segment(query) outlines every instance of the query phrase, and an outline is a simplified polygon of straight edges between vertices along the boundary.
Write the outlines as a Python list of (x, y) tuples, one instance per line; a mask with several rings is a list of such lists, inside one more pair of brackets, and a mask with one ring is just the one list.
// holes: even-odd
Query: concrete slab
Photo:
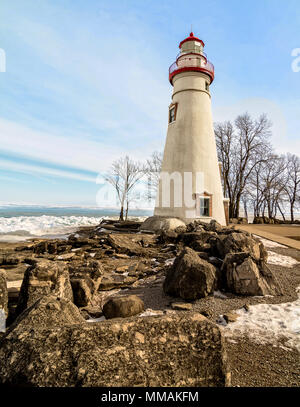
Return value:
[(300, 237), (300, 226), (296, 225), (295, 226), (285, 225), (261, 225), (250, 224), (246, 225), (235, 225), (235, 228), (252, 233), (275, 242), (282, 244), (295, 249), (300, 250), (300, 241), (288, 237), (286, 236), (291, 236)]

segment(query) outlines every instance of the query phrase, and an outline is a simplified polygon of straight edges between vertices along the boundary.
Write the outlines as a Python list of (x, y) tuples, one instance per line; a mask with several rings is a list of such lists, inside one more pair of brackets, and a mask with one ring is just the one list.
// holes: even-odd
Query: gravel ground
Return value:
[(279, 347), (270, 345), (258, 345), (242, 337), (236, 344), (226, 342), (227, 353), (232, 375), (232, 386), (247, 387), (300, 387), (300, 354), (295, 350), (285, 350)]

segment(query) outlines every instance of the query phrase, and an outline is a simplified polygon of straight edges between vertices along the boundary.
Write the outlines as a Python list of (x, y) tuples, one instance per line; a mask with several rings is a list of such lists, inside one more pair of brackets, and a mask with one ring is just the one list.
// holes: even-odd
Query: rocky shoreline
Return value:
[[(299, 385), (299, 353), (293, 349), (284, 350), (270, 344), (274, 354), (278, 353), (277, 361), (284, 373), (280, 382), (270, 367), (270, 377), (260, 380), (251, 373), (243, 374), (249, 367), (247, 360), (253, 360), (253, 365), (257, 370), (255, 355), (248, 352), (252, 345), (248, 338), (240, 338), (234, 343), (227, 340), (222, 333), (225, 325), (237, 320), (235, 310), (261, 303), (284, 303), (297, 300), (296, 287), (300, 285), (300, 265), (290, 268), (267, 264), (268, 255), (262, 243), (246, 232), (233, 228), (225, 228), (214, 222), (207, 224), (196, 222), (188, 225), (168, 226), (155, 233), (142, 227), (141, 222), (119, 222), (106, 220), (96, 227), (82, 227), (66, 240), (35, 240), (31, 242), (0, 245), (0, 267), (3, 271), (0, 299), (7, 314), (8, 329), (3, 333), (0, 345), (0, 383), (40, 386), (111, 386), (115, 385), (226, 386), (256, 386)], [(288, 249), (292, 257), (299, 258), (296, 250)]]

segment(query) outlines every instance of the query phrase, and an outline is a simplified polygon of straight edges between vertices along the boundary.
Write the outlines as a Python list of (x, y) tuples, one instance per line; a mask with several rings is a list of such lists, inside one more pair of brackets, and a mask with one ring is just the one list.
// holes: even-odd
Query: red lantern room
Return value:
[(203, 51), (204, 46), (204, 42), (200, 39), (194, 36), (193, 32), (191, 32), (190, 36), (181, 41), (179, 45), (180, 51), (175, 62), (170, 66), (169, 71), (169, 80), (171, 84), (174, 76), (180, 73), (190, 71), (195, 71), (202, 72), (208, 75), (211, 80), (211, 84), (214, 79), (214, 68), (213, 64), (208, 61), (206, 55)]

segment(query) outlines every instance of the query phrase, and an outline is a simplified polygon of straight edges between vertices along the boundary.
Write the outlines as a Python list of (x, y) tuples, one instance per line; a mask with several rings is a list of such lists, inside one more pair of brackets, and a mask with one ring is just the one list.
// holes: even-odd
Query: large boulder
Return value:
[(1, 341), (0, 354), (0, 383), (9, 385), (46, 386), (93, 386), (97, 387), (110, 386), (221, 386), (230, 385), (230, 375), (228, 371), (223, 339), (219, 327), (198, 313), (181, 313), (176, 315), (137, 317), (92, 323), (82, 323), (70, 326), (41, 329), (37, 327), (20, 332), (17, 328), (8, 332)]
[(72, 289), (73, 291), (74, 302), (77, 306), (82, 307), (89, 305), (91, 302), (95, 293), (96, 293), (99, 288), (101, 282), (103, 271), (102, 265), (99, 261), (91, 260), (87, 260), (85, 261), (74, 261), (69, 264), (68, 267)]
[(38, 261), (33, 261), (30, 267), (25, 272), (19, 296), (18, 303), (16, 310), (16, 315), (20, 314), (22, 311), (35, 302), (42, 296), (52, 294), (68, 300), (73, 301), (73, 294), (70, 282), (69, 275), (66, 265), (62, 262), (53, 262), (45, 259)]
[(140, 228), (141, 231), (151, 231), (156, 233), (162, 231), (167, 232), (172, 230), (173, 232), (176, 228), (180, 227), (185, 228), (186, 225), (184, 221), (178, 218), (172, 218), (157, 216), (151, 216), (146, 219), (143, 223)]
[(259, 240), (254, 238), (247, 233), (243, 232), (235, 232), (225, 235), (223, 234), (218, 236), (216, 245), (219, 257), (224, 258), (229, 253), (243, 252), (247, 252), (256, 262), (262, 259), (266, 259), (267, 255), (263, 245)]
[(197, 242), (197, 244), (204, 244), (209, 242), (211, 238), (214, 238), (218, 235), (213, 231), (198, 231), (194, 232), (190, 232), (182, 234), (180, 237), (183, 243), (188, 246), (193, 246), (194, 243)]
[(213, 292), (216, 282), (216, 268), (208, 262), (200, 258), (196, 252), (190, 248), (186, 247), (175, 260), (173, 266), (168, 270), (163, 287), (165, 293), (174, 296), (180, 297), (186, 300), (193, 300), (207, 296)]
[(119, 297), (115, 297), (110, 299), (104, 304), (103, 308), (103, 312), (104, 316), (108, 319), (121, 317), (123, 318), (133, 316), (140, 313), (144, 310), (144, 304), (142, 300), (138, 296), (134, 295), (128, 295), (130, 296)]
[(28, 330), (36, 328), (39, 329), (45, 329), (54, 328), (76, 324), (84, 322), (84, 320), (78, 308), (69, 300), (52, 295), (41, 297), (34, 303), (23, 311), (10, 326), (8, 330), (10, 332), (14, 330), (20, 334)]
[(227, 288), (230, 292), (240, 295), (281, 295), (282, 291), (278, 282), (271, 270), (264, 263), (258, 264), (252, 259), (247, 252), (240, 252), (238, 253), (228, 253), (225, 258), (222, 267), (222, 271), (226, 272)]

